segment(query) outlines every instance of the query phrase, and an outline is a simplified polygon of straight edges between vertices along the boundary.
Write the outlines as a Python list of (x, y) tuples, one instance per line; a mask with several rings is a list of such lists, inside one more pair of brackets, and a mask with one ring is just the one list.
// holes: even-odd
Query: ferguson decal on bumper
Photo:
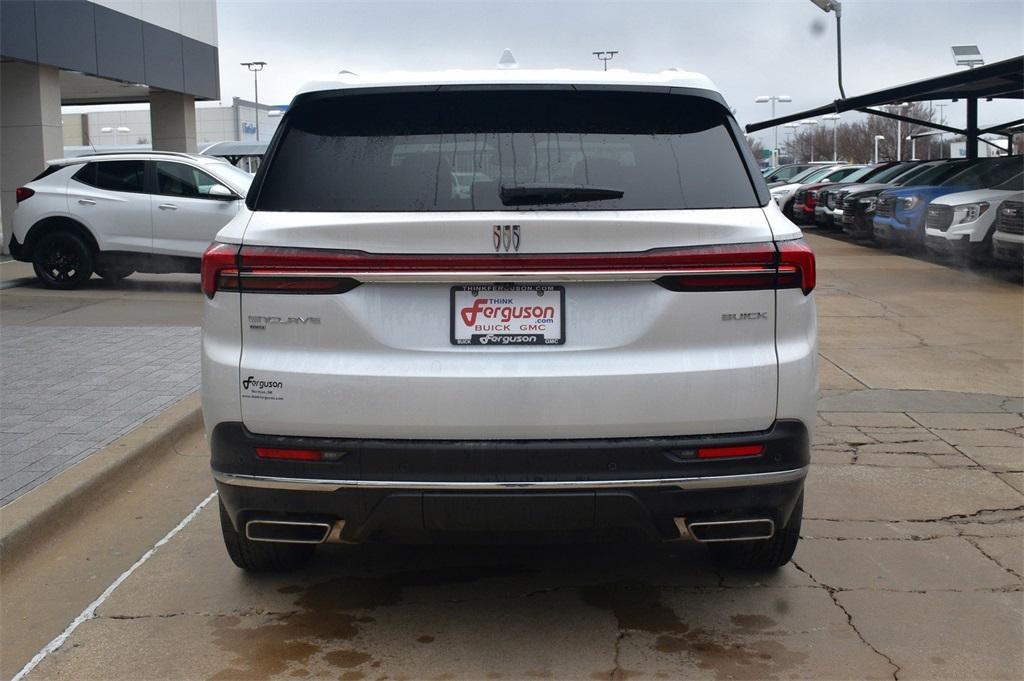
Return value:
[(259, 379), (251, 375), (242, 380), (241, 385), (243, 398), (279, 401), (283, 400), (283, 383), (279, 381)]

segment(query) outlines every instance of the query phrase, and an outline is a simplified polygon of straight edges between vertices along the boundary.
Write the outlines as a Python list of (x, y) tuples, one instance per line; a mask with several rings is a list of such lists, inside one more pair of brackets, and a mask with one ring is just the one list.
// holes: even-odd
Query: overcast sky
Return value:
[[(757, 94), (789, 94), (794, 103), (779, 105), (778, 114), (819, 106), (837, 98), (834, 15), (826, 15), (809, 0), (536, 1), (506, 0), (448, 2), (443, 0), (350, 2), (326, 1), (218, 0), (222, 99), (252, 96), (252, 77), (237, 63), (258, 59), (270, 63), (260, 77), (261, 102), (286, 104), (303, 81), (345, 69), (361, 73), (396, 69), (487, 68), (494, 66), (503, 48), (511, 48), (522, 67), (601, 68), (592, 51), (619, 50), (611, 65), (638, 71), (655, 71), (674, 66), (706, 74), (717, 84), (743, 124), (770, 117), (770, 105), (752, 103)], [(949, 47), (954, 44), (977, 44), (988, 63), (1024, 54), (1024, 2), (1018, 0), (843, 0), (844, 84), (848, 96), (955, 70)], [(1024, 116), (1024, 105), (1017, 102), (981, 103), (979, 116), (982, 126)], [(963, 124), (963, 103), (945, 108), (948, 121)]]
[[(758, 94), (789, 94), (794, 103), (778, 105), (778, 114), (815, 107), (840, 96), (836, 82), (836, 22), (808, 0), (616, 1), (515, 0), (446, 2), (440, 0), (367, 2), (219, 0), (221, 95), (252, 97), (252, 79), (238, 62), (260, 58), (269, 65), (260, 76), (260, 101), (286, 104), (303, 81), (345, 69), (359, 73), (399, 69), (422, 70), (494, 67), (503, 48), (510, 47), (523, 68), (600, 69), (594, 50), (619, 50), (610, 66), (639, 71), (659, 71), (673, 66), (708, 75), (720, 88), (742, 124), (770, 118), (770, 105), (753, 103)], [(988, 63), (1024, 53), (1024, 2), (1019, 0), (843, 0), (844, 85), (849, 95), (954, 71), (949, 45), (977, 44)], [(982, 102), (979, 114), (982, 125), (1024, 117), (1024, 104), (1017, 102)], [(963, 102), (945, 108), (947, 121), (963, 124)]]

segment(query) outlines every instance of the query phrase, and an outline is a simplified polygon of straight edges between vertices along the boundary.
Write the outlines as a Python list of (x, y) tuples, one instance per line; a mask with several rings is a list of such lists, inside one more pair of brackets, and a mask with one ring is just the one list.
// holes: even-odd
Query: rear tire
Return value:
[(761, 571), (774, 570), (785, 565), (791, 560), (798, 542), (802, 518), (803, 494), (802, 492), (786, 524), (770, 539), (764, 540), (715, 543), (708, 545), (717, 562), (732, 567)]
[(301, 544), (262, 542), (251, 541), (235, 529), (223, 504), (219, 502), (220, 521), (223, 540), (229, 556), (237, 567), (250, 572), (282, 572), (292, 570), (308, 562), (314, 552), (315, 546), (311, 544)]
[(36, 275), (46, 287), (61, 290), (69, 290), (78, 288), (90, 278), (93, 271), (94, 260), (92, 251), (82, 238), (72, 232), (64, 231), (57, 231), (42, 236), (33, 249), (33, 268)]

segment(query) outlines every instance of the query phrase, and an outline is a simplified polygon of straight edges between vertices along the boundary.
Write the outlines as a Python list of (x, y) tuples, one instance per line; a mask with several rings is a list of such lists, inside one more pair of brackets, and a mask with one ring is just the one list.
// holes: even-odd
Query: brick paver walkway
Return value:
[(0, 333), (0, 506), (60, 473), (153, 416), (199, 387), (200, 364), (198, 327), (35, 327), (3, 326)]

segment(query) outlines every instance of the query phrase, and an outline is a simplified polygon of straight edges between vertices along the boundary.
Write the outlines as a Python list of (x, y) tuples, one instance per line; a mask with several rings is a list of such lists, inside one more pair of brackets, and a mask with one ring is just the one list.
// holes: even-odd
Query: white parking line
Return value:
[(169, 541), (190, 523), (209, 503), (218, 494), (214, 491), (200, 503), (175, 527), (156, 543), (129, 568), (118, 576), (109, 586), (72, 621), (64, 631), (45, 646), (13, 677), (10, 681), (20, 681), (38, 666), (47, 656), (60, 648), (80, 625), (89, 620), (94, 618), (97, 608), (105, 602), (116, 589), (120, 585), (140, 567), (151, 558), (158, 549)]

